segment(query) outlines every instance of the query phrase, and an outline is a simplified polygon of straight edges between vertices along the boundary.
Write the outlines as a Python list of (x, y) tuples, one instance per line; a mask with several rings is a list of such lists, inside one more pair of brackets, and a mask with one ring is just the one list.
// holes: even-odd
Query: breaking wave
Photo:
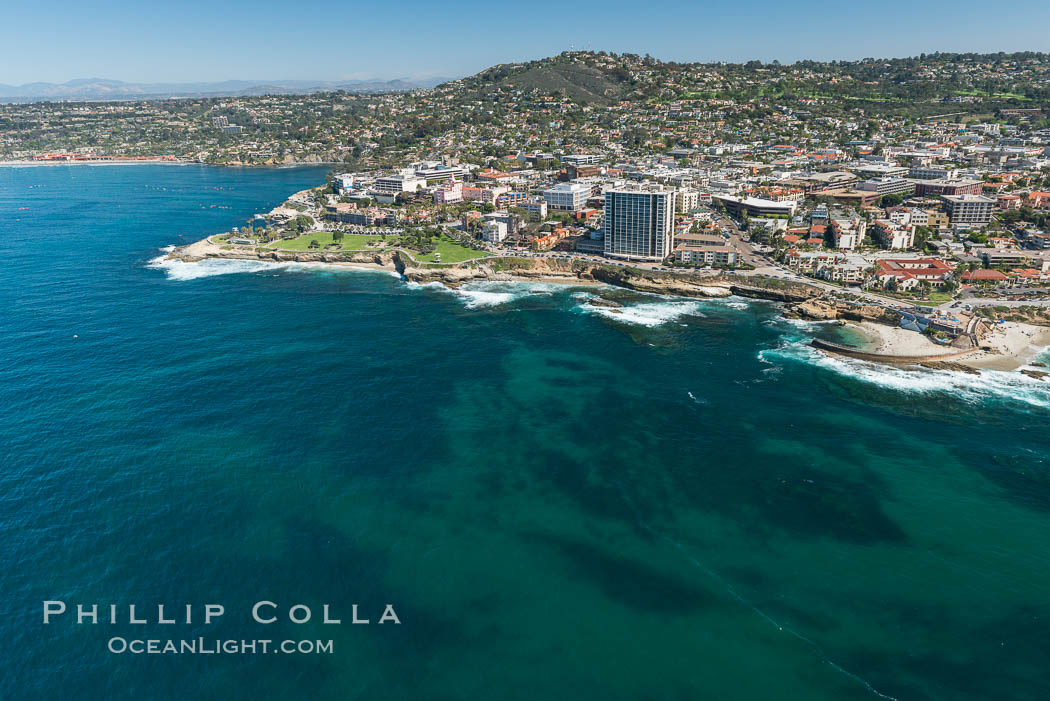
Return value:
[(454, 292), (463, 299), (466, 308), (471, 309), (499, 306), (533, 295), (551, 296), (558, 287), (550, 283), (489, 282), (478, 282), (465, 284)]
[(145, 267), (165, 271), (168, 280), (179, 281), (187, 281), (221, 275), (267, 272), (282, 270), (298, 270), (363, 272), (399, 276), (396, 272), (377, 268), (372, 270), (366, 268), (338, 267), (329, 265), (297, 262), (274, 262), (250, 260), (211, 258), (193, 262), (168, 259), (167, 254), (174, 250), (175, 246), (168, 246), (161, 249), (165, 254), (148, 261)]
[(684, 316), (703, 317), (701, 310), (701, 303), (694, 301), (663, 301), (661, 302), (649, 302), (615, 308), (603, 307), (586, 304), (579, 305), (577, 308), (584, 312), (599, 315), (618, 322), (639, 325), (647, 327), (656, 327), (676, 320)]
[(219, 275), (243, 273), (252, 273), (279, 267), (279, 264), (269, 263), (258, 261), (223, 259), (208, 259), (196, 262), (189, 262), (168, 259), (163, 255), (148, 262), (147, 267), (162, 270), (166, 273), (168, 279), (176, 281), (186, 281)]
[(551, 283), (512, 282), (500, 281), (483, 281), (468, 283), (458, 288), (450, 288), (439, 282), (421, 283), (408, 282), (408, 287), (415, 289), (433, 289), (453, 295), (461, 300), (467, 309), (478, 309), (495, 307), (531, 296), (550, 296), (566, 286)]
[(751, 307), (751, 303), (737, 299), (723, 299), (717, 303), (717, 306), (738, 310), (745, 310)]
[(1050, 382), (1033, 378), (1018, 372), (982, 369), (978, 375), (952, 371), (917, 368), (908, 369), (826, 354), (809, 346), (808, 339), (785, 339), (777, 348), (763, 350), (758, 353), (759, 360), (764, 362), (779, 361), (800, 362), (816, 366), (846, 377), (884, 388), (906, 393), (934, 396), (951, 396), (972, 404), (977, 404), (992, 400), (1011, 400), (1042, 409), (1050, 409)]

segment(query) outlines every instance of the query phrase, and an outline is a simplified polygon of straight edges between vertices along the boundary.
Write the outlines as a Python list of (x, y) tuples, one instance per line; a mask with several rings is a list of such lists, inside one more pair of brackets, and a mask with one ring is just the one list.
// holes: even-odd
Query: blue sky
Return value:
[(555, 54), (570, 47), (645, 54), (678, 61), (837, 59), (914, 55), (926, 51), (1050, 51), (1050, 1), (1018, 0), (1000, 5), (976, 0), (860, 3), (753, 0), (746, 2), (716, 2), (537, 0), (531, 2), (402, 0), (398, 2), (337, 0), (280, 3), (269, 0), (188, 0), (167, 4), (149, 0), (54, 0), (47, 2), (16, 0), (2, 11), (6, 30), (0, 42), (0, 83), (61, 82), (75, 78), (100, 77), (136, 82), (212, 81), (230, 79), (328, 79), (463, 76), (497, 63), (532, 59)]

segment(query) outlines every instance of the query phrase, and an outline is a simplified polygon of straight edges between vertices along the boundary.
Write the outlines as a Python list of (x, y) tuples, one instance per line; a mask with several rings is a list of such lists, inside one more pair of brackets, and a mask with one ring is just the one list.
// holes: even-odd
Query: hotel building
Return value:
[(673, 252), (673, 232), (675, 201), (675, 191), (659, 187), (640, 187), (608, 190), (605, 194), (604, 251), (607, 256), (622, 258), (661, 261)]

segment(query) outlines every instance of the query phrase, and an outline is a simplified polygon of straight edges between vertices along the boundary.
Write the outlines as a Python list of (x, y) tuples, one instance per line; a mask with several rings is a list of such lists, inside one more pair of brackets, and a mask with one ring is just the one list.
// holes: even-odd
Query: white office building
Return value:
[(451, 180), (461, 180), (468, 174), (468, 170), (464, 167), (458, 166), (445, 165), (437, 161), (424, 161), (411, 165), (415, 176), (431, 182), (439, 182)]
[(852, 171), (862, 178), (899, 178), (907, 175), (910, 169), (898, 165), (894, 163), (883, 162), (881, 163), (866, 163), (853, 168)]
[(549, 189), (544, 191), (543, 196), (549, 208), (562, 211), (576, 211), (582, 209), (586, 202), (591, 197), (592, 187), (589, 183), (569, 182), (567, 183), (559, 183)]
[(588, 154), (577, 154), (573, 155), (567, 155), (562, 157), (561, 162), (565, 165), (583, 166), (588, 165), (595, 165), (599, 163), (600, 158), (598, 155)]
[(425, 186), (426, 183), (424, 179), (411, 175), (400, 174), (390, 176), (377, 178), (373, 186), (373, 192), (378, 195), (391, 195), (395, 196), (404, 192), (413, 192)]
[(928, 180), (953, 179), (958, 178), (959, 171), (955, 168), (936, 166), (920, 166), (911, 168), (908, 173), (909, 178)]
[(856, 186), (858, 190), (874, 192), (880, 195), (913, 193), (915, 189), (915, 184), (906, 179), (897, 177), (877, 177), (863, 181)]

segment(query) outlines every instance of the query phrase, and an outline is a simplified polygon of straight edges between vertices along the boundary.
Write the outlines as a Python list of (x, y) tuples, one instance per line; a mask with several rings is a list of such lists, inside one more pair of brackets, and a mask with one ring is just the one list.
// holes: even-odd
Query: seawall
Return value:
[(975, 349), (964, 350), (946, 354), (936, 355), (913, 356), (881, 354), (864, 352), (854, 348), (814, 338), (809, 345), (826, 352), (871, 362), (906, 365), (931, 363), (935, 363), (956, 358), (972, 353)]

